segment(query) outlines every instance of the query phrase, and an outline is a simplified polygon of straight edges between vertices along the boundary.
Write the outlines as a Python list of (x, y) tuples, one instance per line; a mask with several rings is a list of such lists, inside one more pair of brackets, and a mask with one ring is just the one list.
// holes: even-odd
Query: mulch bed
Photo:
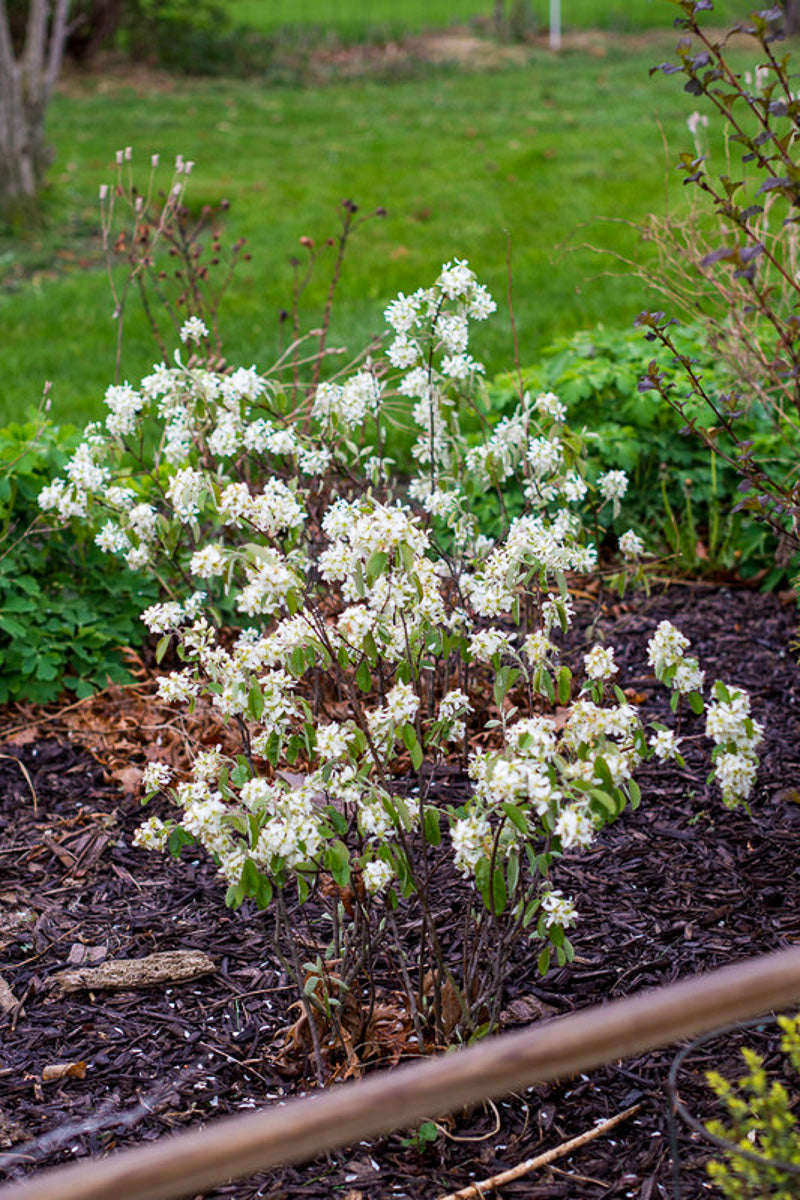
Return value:
[[(146, 1142), (222, 1115), (277, 1102), (310, 1086), (282, 1072), (275, 1051), (276, 1034), (291, 1023), (292, 990), (273, 958), (268, 914), (227, 911), (213, 866), (187, 851), (180, 865), (130, 845), (142, 808), (57, 721), (34, 727), (35, 740), (0, 738), (0, 975), (19, 1004), (0, 1012), (0, 1164), (11, 1180), (45, 1167)], [(506, 1024), (525, 1023), (536, 1002), (560, 1013), (633, 993), (796, 942), (800, 936), (800, 675), (789, 647), (798, 617), (793, 603), (745, 589), (677, 586), (664, 593), (604, 608), (598, 626), (616, 649), (624, 684), (635, 687), (645, 721), (665, 716), (667, 698), (646, 667), (645, 642), (659, 620), (669, 618), (688, 634), (707, 675), (747, 687), (767, 732), (753, 813), (727, 811), (706, 785), (708, 765), (698, 744), (683, 769), (648, 766), (641, 775), (643, 806), (604, 831), (590, 850), (559, 863), (554, 882), (575, 897), (582, 918), (573, 938), (577, 956), (573, 966), (538, 977), (535, 948), (522, 947), (508, 982)], [(424, 1150), (404, 1144), (405, 1130), (304, 1166), (283, 1168), (205, 1193), (211, 1198), (311, 1200), (332, 1195), (434, 1197), (515, 1165), (639, 1101), (639, 1114), (561, 1162), (502, 1188), (505, 1197), (628, 1197), (644, 1200), (673, 1196), (664, 1084), (677, 1046), (440, 1120), (444, 1133)], [(177, 949), (205, 951), (217, 962), (217, 973), (193, 981), (133, 991), (59, 994), (47, 980), (65, 968)], [(688, 1200), (714, 1193), (703, 1170), (708, 1151), (681, 1129), (681, 1195)], [(701, 1117), (711, 1111), (701, 1074), (710, 1056), (694, 1058), (680, 1080), (683, 1100)], [(741, 1073), (735, 1039), (726, 1039), (713, 1049), (713, 1065), (731, 1077)], [(45, 1068), (68, 1063), (86, 1064), (70, 1076), (43, 1081)], [(448, 880), (442, 880), (442, 908), (451, 903)], [(19, 714), (8, 713), (5, 728), (19, 724)]]

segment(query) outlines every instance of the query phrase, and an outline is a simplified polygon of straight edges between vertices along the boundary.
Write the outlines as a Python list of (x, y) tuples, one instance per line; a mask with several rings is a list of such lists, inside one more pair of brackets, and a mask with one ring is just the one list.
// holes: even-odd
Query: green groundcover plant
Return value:
[(55, 701), (65, 689), (83, 697), (110, 682), (127, 683), (131, 678), (120, 654), (120, 648), (143, 642), (139, 616), (143, 603), (156, 598), (158, 586), (152, 579), (112, 562), (81, 532), (47, 528), (36, 500), (44, 484), (65, 465), (79, 440), (78, 430), (58, 430), (40, 416), (0, 429), (0, 703), (23, 699), (39, 704)]
[[(166, 593), (142, 615), (162, 658), (171, 644), (184, 665), (158, 682), (161, 699), (189, 708), (209, 702), (238, 730), (239, 753), (204, 748), (183, 779), (155, 760), (146, 771), (145, 791), (168, 793), (177, 807), (173, 818), (150, 817), (136, 836), (140, 846), (172, 850), (199, 841), (216, 861), (232, 906), (249, 899), (274, 913), (275, 950), (303, 1000), (303, 1031), (321, 1080), (332, 1067), (348, 1072), (371, 1053), (370, 1019), (379, 1008), (377, 964), (394, 971), (412, 1048), (481, 1036), (497, 1024), (508, 957), (519, 938), (532, 939), (542, 971), (573, 958), (568, 932), (578, 918), (573, 903), (550, 880), (551, 865), (564, 851), (589, 845), (599, 829), (641, 799), (633, 773), (645, 758), (682, 761), (678, 732), (659, 725), (648, 733), (619, 684), (613, 646), (593, 645), (575, 675), (563, 660), (562, 639), (575, 613), (567, 580), (595, 570), (598, 558), (585, 518), (587, 507), (618, 519), (629, 481), (623, 469), (593, 470), (588, 439), (568, 425), (566, 408), (554, 393), (519, 390), (515, 409), (498, 420), (486, 398), (482, 366), (470, 354), (470, 325), (490, 316), (496, 305), (464, 260), (447, 262), (432, 285), (399, 297), (385, 310), (391, 336), (385, 350), (364, 352), (330, 379), (320, 379), (320, 359), (300, 336), (267, 371), (225, 364), (203, 318), (186, 314), (173, 362), (160, 364), (136, 386), (115, 383), (106, 392), (106, 422), (91, 424), (62, 472), (40, 495), (41, 509), (92, 533), (99, 549), (160, 580)], [(745, 801), (754, 783), (761, 732), (745, 692), (716, 681), (706, 704), (704, 675), (684, 634), (663, 621), (647, 650), (654, 672), (671, 691), (673, 712), (704, 713), (716, 781), (727, 805)], [(444, 943), (430, 885), (449, 862), (466, 902), (463, 936), (455, 953)], [(393, 426), (411, 406), (413, 477), (399, 476), (388, 452)], [(446, 763), (461, 764), (470, 783), (461, 801), (446, 804), (434, 785)], [(640, 577), (645, 546), (630, 528), (617, 539), (625, 572)], [(501, 526), (489, 533), (480, 525), (481, 500), (496, 496)], [(525, 501), (518, 514), (507, 511), (503, 494), (513, 486)], [(419, 944), (411, 954), (399, 929), (414, 922)], [(224, 630), (223, 612), (233, 613), (241, 632)]]

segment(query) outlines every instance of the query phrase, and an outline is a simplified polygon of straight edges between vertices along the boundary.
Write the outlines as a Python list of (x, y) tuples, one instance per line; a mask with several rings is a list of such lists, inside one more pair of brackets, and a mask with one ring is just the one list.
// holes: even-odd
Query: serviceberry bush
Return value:
[[(174, 819), (149, 818), (137, 835), (138, 845), (175, 851), (191, 840), (203, 844), (219, 867), (231, 906), (249, 899), (273, 914), (275, 951), (302, 997), (304, 1034), (321, 1080), (331, 1070), (350, 1072), (372, 1044), (380, 978), (394, 974), (410, 1045), (420, 1048), (481, 1035), (498, 1023), (507, 963), (519, 938), (534, 942), (541, 972), (574, 956), (568, 933), (578, 917), (574, 905), (551, 881), (551, 866), (563, 852), (588, 846), (604, 825), (641, 800), (633, 772), (645, 758), (680, 759), (679, 740), (662, 726), (648, 735), (621, 688), (612, 646), (594, 645), (575, 676), (563, 660), (561, 638), (575, 614), (567, 580), (596, 570), (598, 557), (582, 519), (588, 503), (619, 513), (629, 482), (616, 468), (587, 483), (587, 444), (555, 394), (521, 395), (513, 412), (492, 424), (482, 392), (482, 366), (470, 354), (470, 324), (487, 319), (496, 306), (465, 261), (446, 263), (434, 283), (388, 306), (389, 344), (349, 374), (299, 387), (294, 369), (214, 368), (216, 349), (201, 316), (186, 317), (172, 366), (161, 362), (140, 384), (109, 387), (106, 423), (92, 425), (61, 476), (42, 492), (41, 507), (94, 528), (98, 546), (160, 579), (166, 597), (143, 613), (161, 658), (172, 643), (183, 664), (158, 682), (161, 699), (192, 709), (202, 698), (221, 712), (239, 734), (239, 753), (204, 748), (183, 779), (155, 760), (146, 771), (145, 792), (167, 791), (177, 805)], [(707, 729), (717, 748), (714, 770), (728, 804), (750, 794), (760, 733), (743, 692), (718, 686)], [(650, 645), (651, 663), (679, 704), (702, 712), (704, 677), (683, 634), (664, 623)], [(524, 498), (523, 512), (506, 516), (501, 535), (488, 538), (475, 515), (477, 499), (512, 484)], [(433, 889), (445, 870), (464, 899), (464, 930), (455, 952), (444, 938)], [(394, 473), (387, 449), (400, 400), (412, 409), (415, 473), (409, 480)], [(460, 801), (443, 802), (436, 780), (450, 764), (465, 771)], [(629, 575), (641, 574), (644, 542), (630, 529), (619, 540)], [(417, 930), (412, 949), (399, 923)]]

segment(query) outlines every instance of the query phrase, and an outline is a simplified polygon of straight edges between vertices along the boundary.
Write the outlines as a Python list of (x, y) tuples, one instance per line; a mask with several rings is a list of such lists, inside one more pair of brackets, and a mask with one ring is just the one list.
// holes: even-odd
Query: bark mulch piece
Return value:
[[(226, 910), (213, 865), (189, 849), (180, 865), (130, 844), (143, 810), (115, 767), (115, 779), (55, 722), (0, 742), (0, 1167), (14, 1180), (34, 1170), (143, 1143), (225, 1114), (279, 1102), (309, 1085), (281, 1074), (273, 1048), (277, 1034), (292, 1022), (293, 990), (273, 958), (269, 913)], [(671, 619), (689, 636), (708, 676), (746, 687), (767, 733), (752, 814), (727, 811), (707, 786), (703, 739), (690, 743), (685, 770), (649, 765), (641, 774), (642, 806), (605, 830), (588, 852), (567, 856), (556, 868), (554, 883), (575, 896), (582, 919), (574, 932), (575, 964), (539, 977), (534, 946), (520, 946), (510, 972), (505, 1000), (508, 1026), (614, 999), (795, 942), (800, 938), (800, 678), (790, 646), (797, 619), (794, 605), (746, 589), (679, 587), (660, 595), (611, 605), (595, 614), (597, 631), (615, 646), (624, 684), (635, 690), (644, 720), (668, 719), (667, 695), (653, 680), (645, 656), (646, 641), (660, 619)], [(503, 1197), (653, 1200), (673, 1196), (664, 1086), (676, 1046), (445, 1118), (432, 1114), (444, 1131), (434, 1144), (419, 1149), (405, 1130), (303, 1166), (283, 1168), (207, 1192), (207, 1200), (347, 1196), (432, 1198), (514, 1166), (638, 1102), (639, 1113), (610, 1133), (548, 1168), (502, 1187)], [(216, 972), (140, 988), (65, 991), (54, 982), (60, 972), (96, 969), (105, 963), (179, 951), (213, 959)], [(683, 1200), (714, 1194), (703, 1169), (708, 1150), (680, 1129)], [(713, 1114), (702, 1073), (712, 1054), (704, 1049), (681, 1075), (681, 1098), (697, 1116)], [(713, 1065), (731, 1078), (741, 1073), (740, 1040), (729, 1038), (713, 1048)], [(457, 906), (458, 884), (442, 877), (441, 910)], [(442, 782), (450, 801), (464, 782), (453, 774)], [(689, 722), (683, 732), (700, 735), (703, 724)], [(582, 649), (580, 628), (572, 638), (575, 655)]]

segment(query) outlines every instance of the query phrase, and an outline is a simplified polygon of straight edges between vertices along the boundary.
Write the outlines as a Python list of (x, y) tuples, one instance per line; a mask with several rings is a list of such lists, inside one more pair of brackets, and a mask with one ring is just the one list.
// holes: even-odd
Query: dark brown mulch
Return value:
[[(0, 1156), (11, 1180), (35, 1169), (144, 1142), (223, 1114), (277, 1102), (303, 1086), (280, 1075), (271, 1049), (277, 1031), (288, 1023), (292, 991), (272, 958), (268, 914), (227, 911), (212, 866), (186, 852), (181, 866), (131, 847), (131, 836), (142, 815), (138, 802), (104, 780), (103, 768), (62, 735), (0, 748), (26, 766), (37, 799), (15, 760), (0, 757), (0, 975), (22, 1005), (0, 1016)], [(604, 831), (591, 850), (559, 863), (555, 882), (576, 897), (582, 918), (575, 933), (576, 963), (540, 979), (533, 948), (520, 949), (505, 997), (513, 1018), (531, 996), (561, 1012), (629, 994), (797, 941), (800, 934), (800, 675), (789, 647), (797, 618), (793, 605), (748, 590), (678, 588), (658, 597), (609, 608), (599, 627), (616, 646), (625, 682), (640, 692), (645, 720), (666, 714), (666, 698), (648, 673), (644, 644), (660, 618), (671, 618), (689, 635), (708, 674), (748, 688), (767, 735), (752, 813), (727, 811), (706, 785), (707, 765), (699, 747), (689, 753), (685, 770), (648, 767), (642, 776), (643, 806)], [(303, 1167), (282, 1169), (206, 1193), (211, 1198), (307, 1200), (335, 1195), (431, 1197), (508, 1168), (638, 1101), (643, 1107), (633, 1119), (553, 1167), (502, 1188), (505, 1197), (628, 1197), (645, 1200), (673, 1195), (664, 1087), (675, 1046), (462, 1114), (424, 1152), (404, 1144), (406, 1130)], [(204, 949), (218, 962), (217, 974), (189, 983), (134, 992), (56, 995), (47, 978), (65, 967), (174, 949)], [(713, 1194), (703, 1170), (705, 1150), (681, 1130), (683, 1198)], [(706, 1054), (691, 1060), (680, 1085), (685, 1103), (703, 1115)], [(731, 1076), (740, 1072), (734, 1040), (713, 1047), (713, 1064)], [(86, 1063), (85, 1076), (43, 1082), (42, 1071), (55, 1063)], [(24, 1152), (26, 1166), (8, 1156)]]

